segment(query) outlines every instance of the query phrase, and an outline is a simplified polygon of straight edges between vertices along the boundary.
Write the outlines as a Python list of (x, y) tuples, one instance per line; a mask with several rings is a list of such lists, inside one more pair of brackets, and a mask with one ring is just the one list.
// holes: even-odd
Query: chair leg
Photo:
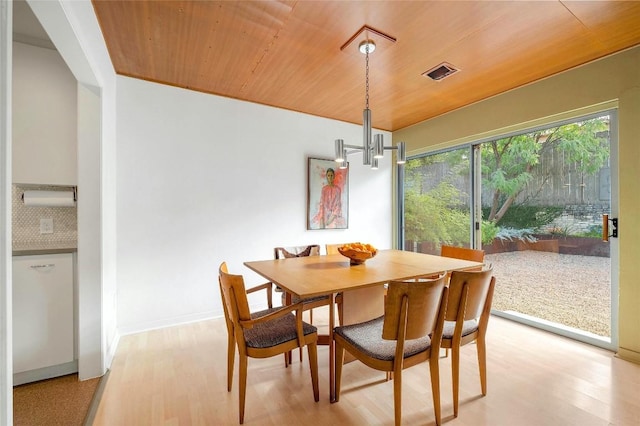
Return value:
[(338, 402), (340, 397), (341, 381), (342, 372), (344, 360), (344, 349), (336, 340), (335, 345), (335, 376), (336, 374), (335, 381), (335, 402)]
[[(310, 324), (313, 324), (313, 309), (309, 309), (309, 320)], [(299, 348), (299, 359), (302, 364), (303, 358), (303, 347)], [(291, 363), (291, 357), (290, 355), (289, 360)]]
[(394, 387), (394, 408), (395, 426), (401, 426), (402, 402), (402, 370), (398, 368), (398, 371), (395, 371), (393, 375)]
[[(441, 413), (440, 390), (439, 365), (438, 360), (439, 352), (436, 357), (432, 357), (429, 362), (433, 400), (434, 411), (436, 424), (438, 426), (440, 426), (441, 422)], [(432, 348), (433, 351), (436, 348)]]
[(228, 339), (228, 347), (227, 362), (228, 366), (227, 377), (227, 387), (229, 393), (232, 389), (233, 375), (235, 356), (235, 339), (233, 335), (229, 334)]
[(243, 425), (244, 419), (245, 402), (246, 394), (247, 367), (248, 360), (246, 354), (244, 357), (241, 353), (239, 363), (239, 423)]
[(454, 417), (458, 417), (459, 395), (459, 383), (460, 351), (460, 347), (454, 345), (451, 351), (452, 353), (451, 366), (452, 364), (452, 377), (453, 399)]
[(482, 395), (486, 397), (487, 391), (487, 383), (486, 360), (486, 345), (484, 337), (479, 337), (476, 343), (480, 376)]
[(314, 399), (317, 403), (319, 400), (319, 395), (318, 374), (317, 351), (317, 344), (318, 343), (314, 342), (307, 345), (310, 369), (314, 396)]
[(338, 297), (339, 299), (337, 302), (338, 311), (338, 315), (339, 325), (341, 326), (343, 325), (343, 321), (344, 313), (342, 300), (342, 296), (341, 293)]

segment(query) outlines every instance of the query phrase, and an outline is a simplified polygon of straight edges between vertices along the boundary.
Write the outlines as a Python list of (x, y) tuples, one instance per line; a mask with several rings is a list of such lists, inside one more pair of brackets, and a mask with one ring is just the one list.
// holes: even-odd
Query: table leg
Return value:
[(331, 403), (335, 402), (335, 344), (333, 338), (333, 332), (335, 324), (335, 299), (336, 295), (332, 293), (330, 296), (329, 313), (329, 329), (328, 333), (329, 339), (329, 370), (330, 378), (329, 385), (330, 401)]

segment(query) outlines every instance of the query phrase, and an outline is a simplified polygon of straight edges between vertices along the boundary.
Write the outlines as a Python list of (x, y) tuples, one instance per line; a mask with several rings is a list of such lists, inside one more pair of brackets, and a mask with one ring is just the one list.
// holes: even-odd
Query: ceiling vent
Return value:
[(439, 81), (459, 71), (460, 70), (450, 64), (445, 62), (423, 73), (422, 75), (430, 78), (435, 81)]

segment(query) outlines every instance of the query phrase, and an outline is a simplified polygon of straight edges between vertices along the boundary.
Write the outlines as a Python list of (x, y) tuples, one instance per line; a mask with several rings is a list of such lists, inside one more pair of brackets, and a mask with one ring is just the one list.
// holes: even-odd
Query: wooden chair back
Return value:
[(464, 247), (459, 247), (443, 245), (441, 248), (441, 256), (466, 260), (480, 262), (484, 262), (484, 250), (473, 249)]
[(493, 273), (492, 268), (487, 268), (481, 271), (452, 271), (449, 283), (449, 298), (445, 320), (462, 322), (474, 319), (479, 319), (483, 314), (488, 296), (494, 285)]
[(435, 330), (443, 295), (445, 291), (445, 274), (435, 279), (421, 279), (417, 281), (390, 281), (385, 304), (385, 313), (382, 336), (386, 340), (399, 340), (398, 334), (402, 328), (398, 326), (405, 324), (404, 339), (416, 339), (430, 334)]
[(327, 255), (340, 253), (338, 251), (338, 247), (342, 246), (344, 244), (326, 244), (325, 247), (326, 253)]
[(333, 254), (337, 254), (339, 253), (338, 248), (346, 244), (350, 244), (348, 243), (341, 243), (337, 244), (326, 244), (325, 246), (326, 254), (328, 255)]
[(243, 278), (241, 275), (233, 275), (228, 273), (226, 263), (223, 262), (219, 269), (219, 279), (223, 300), (225, 307), (225, 314), (229, 316), (232, 323), (236, 325), (241, 321), (250, 320), (251, 316)]
[(228, 273), (228, 269), (226, 263), (224, 262), (220, 265), (219, 274), (219, 286), (222, 304), (228, 333), (231, 335), (233, 334), (233, 322), (231, 318), (227, 307), (227, 303), (225, 301), (225, 296), (223, 291), (222, 284), (220, 276), (220, 272)]
[(320, 246), (317, 244), (310, 245), (299, 246), (285, 247), (274, 247), (274, 259), (281, 259), (298, 257), (313, 256), (320, 254)]

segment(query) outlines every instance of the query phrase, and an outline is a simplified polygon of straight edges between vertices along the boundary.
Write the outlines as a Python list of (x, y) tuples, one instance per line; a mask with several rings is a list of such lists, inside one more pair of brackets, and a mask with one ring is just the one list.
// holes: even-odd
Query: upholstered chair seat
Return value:
[[(478, 330), (479, 323), (477, 319), (471, 319), (463, 322), (461, 337), (464, 337), (470, 335)], [(444, 324), (443, 335), (443, 339), (453, 339), (456, 322), (454, 321), (445, 321)]]
[[(382, 334), (384, 319), (384, 315), (380, 317), (360, 324), (346, 325), (335, 329), (335, 333), (338, 334), (359, 351), (374, 359), (389, 361), (394, 359), (397, 344), (395, 340), (382, 340), (380, 337)], [(404, 347), (404, 358), (410, 357), (426, 350), (431, 346), (431, 340), (429, 336), (424, 336), (417, 339), (405, 340)]]
[[(244, 331), (245, 342), (247, 347), (256, 348), (269, 348), (293, 340), (297, 339), (296, 319), (293, 313), (264, 323), (256, 324), (251, 328)], [(317, 332), (317, 327), (302, 321), (303, 333), (306, 336)]]

